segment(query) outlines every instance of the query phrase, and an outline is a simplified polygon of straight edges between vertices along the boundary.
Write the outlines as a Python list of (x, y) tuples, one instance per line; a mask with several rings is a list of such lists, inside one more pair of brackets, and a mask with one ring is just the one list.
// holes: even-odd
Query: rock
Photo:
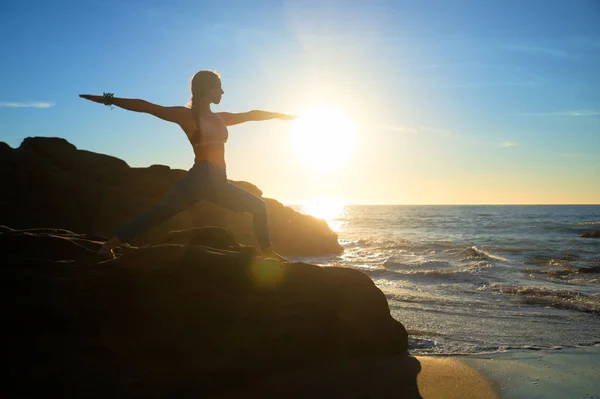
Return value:
[(592, 231), (590, 232), (586, 232), (581, 235), (581, 237), (586, 238), (600, 238), (600, 231)]
[(236, 242), (235, 238), (229, 230), (218, 227), (203, 227), (193, 229), (177, 231), (172, 231), (167, 234), (161, 243), (179, 244), (186, 245), (198, 245), (207, 246), (213, 248), (244, 253), (250, 256), (258, 256), (259, 254), (255, 247), (247, 245), (242, 245)]
[(99, 242), (94, 242), (85, 236), (75, 234), (69, 231), (60, 229), (31, 229), (18, 231), (4, 226), (0, 226), (0, 252), (4, 259), (17, 259), (21, 261), (44, 262), (84, 260), (91, 261), (97, 260), (94, 253), (99, 247)]
[(5, 159), (11, 156), (12, 154), (12, 149), (8, 144), (4, 142), (0, 142), (0, 159)]
[(267, 376), (320, 362), (386, 354), (404, 354), (408, 344), (405, 326), (392, 318), (384, 295), (365, 274), (357, 270), (260, 259), (237, 249), (241, 247), (226, 230), (218, 229), (172, 232), (165, 240), (194, 242), (195, 245), (165, 243), (138, 248), (125, 248), (117, 260), (98, 264), (90, 261), (90, 254), (101, 246), (93, 237), (58, 229), (33, 229), (25, 231), (0, 226), (0, 293), (3, 305), (3, 327), (0, 337), (4, 343), (0, 397), (37, 397), (40, 393), (52, 397), (208, 397), (227, 390), (249, 387)]
[[(154, 165), (148, 168), (132, 168), (120, 159), (79, 149), (64, 139), (48, 137), (25, 138), (18, 150), (0, 142), (0, 185), (4, 188), (0, 197), (0, 224), (22, 229), (49, 226), (104, 237), (112, 236), (123, 224), (159, 203), (162, 199), (187, 172), (180, 170), (172, 170), (168, 166)], [(280, 253), (289, 256), (313, 256), (342, 253), (343, 249), (339, 244), (336, 235), (325, 222), (299, 213), (272, 199), (263, 198), (267, 205), (273, 248)], [(231, 211), (206, 201), (202, 201), (160, 225), (152, 228), (131, 244), (138, 245), (160, 242), (168, 231), (190, 229), (198, 227), (219, 226), (231, 231), (238, 242), (245, 245), (257, 246), (250, 215)], [(260, 189), (248, 182), (230, 182), (261, 197)]]
[(600, 273), (600, 267), (580, 267), (582, 268), (578, 268), (578, 273), (585, 274), (596, 273)]
[(69, 160), (73, 157), (77, 150), (75, 146), (64, 139), (56, 137), (28, 137), (23, 140), (18, 150), (20, 154), (28, 154), (29, 157), (34, 158), (46, 159), (52, 162), (69, 164)]

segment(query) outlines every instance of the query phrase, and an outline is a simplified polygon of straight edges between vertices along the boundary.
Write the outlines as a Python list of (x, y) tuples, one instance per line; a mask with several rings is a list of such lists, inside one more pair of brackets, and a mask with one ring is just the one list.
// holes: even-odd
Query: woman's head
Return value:
[(220, 77), (216, 72), (210, 71), (198, 71), (193, 77), (191, 82), (192, 104), (196, 101), (206, 101), (217, 104), (220, 103), (223, 92)]

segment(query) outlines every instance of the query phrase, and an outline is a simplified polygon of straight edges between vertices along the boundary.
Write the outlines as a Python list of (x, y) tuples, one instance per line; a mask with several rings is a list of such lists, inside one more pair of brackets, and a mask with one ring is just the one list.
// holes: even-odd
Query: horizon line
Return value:
[[(385, 204), (363, 203), (344, 203), (343, 206), (600, 206), (600, 203), (541, 203), (537, 204), (527, 203), (507, 203), (487, 204), (489, 203), (477, 204), (470, 203), (464, 204)], [(281, 202), (286, 206), (301, 206), (306, 205), (303, 203), (291, 203)]]

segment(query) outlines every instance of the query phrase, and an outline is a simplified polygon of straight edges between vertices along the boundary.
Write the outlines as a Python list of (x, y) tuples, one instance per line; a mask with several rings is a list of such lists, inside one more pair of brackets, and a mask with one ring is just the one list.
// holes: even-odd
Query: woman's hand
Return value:
[(285, 114), (279, 113), (278, 112), (277, 117), (278, 119), (285, 120), (294, 120), (298, 117), (297, 116)]
[(286, 120), (293, 120), (298, 117), (281, 113), (271, 112), (259, 110), (255, 110), (242, 113), (233, 113), (223, 112), (217, 113), (223, 120), (227, 126), (231, 126), (251, 121), (262, 121), (275, 119)]
[(102, 96), (92, 95), (84, 94), (80, 94), (79, 97), (98, 103), (104, 103), (104, 97)]

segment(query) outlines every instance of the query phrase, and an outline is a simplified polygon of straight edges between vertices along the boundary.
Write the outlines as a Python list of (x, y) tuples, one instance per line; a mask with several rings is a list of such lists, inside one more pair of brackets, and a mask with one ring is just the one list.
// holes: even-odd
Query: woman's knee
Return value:
[(267, 217), (266, 216), (267, 212), (266, 204), (262, 199), (258, 197), (254, 197), (250, 205), (251, 211), (254, 215)]

